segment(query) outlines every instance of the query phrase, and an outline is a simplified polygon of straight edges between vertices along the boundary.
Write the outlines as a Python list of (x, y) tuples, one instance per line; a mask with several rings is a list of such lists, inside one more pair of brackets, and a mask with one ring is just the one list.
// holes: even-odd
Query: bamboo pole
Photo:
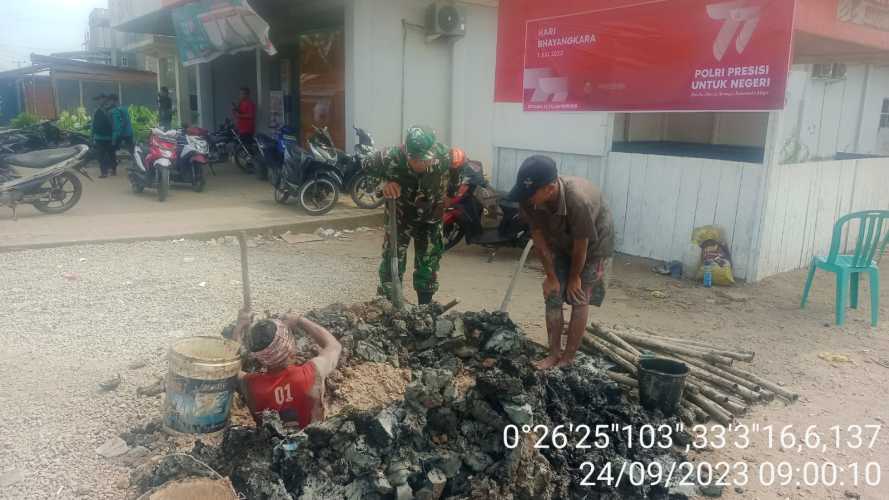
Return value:
[(716, 421), (725, 426), (729, 425), (733, 419), (732, 415), (715, 403), (708, 399), (698, 394), (690, 394), (688, 399), (697, 405)]
[(702, 351), (679, 345), (674, 345), (657, 340), (653, 338), (634, 334), (627, 332), (613, 332), (618, 336), (622, 338), (629, 343), (678, 355), (684, 355), (703, 359), (714, 363), (727, 364), (731, 364), (731, 359), (720, 355)]
[(627, 375), (611, 371), (608, 371), (607, 374), (610, 378), (619, 384), (627, 387), (634, 388), (638, 388), (638, 381), (635, 379)]
[(600, 326), (596, 325), (596, 326), (587, 328), (587, 331), (597, 336), (613, 343), (631, 353), (638, 358), (641, 354), (641, 352), (633, 346), (617, 335), (610, 331), (606, 330)]
[(706, 364), (692, 358), (683, 356), (675, 356), (681, 361), (700, 369), (709, 371), (714, 374), (731, 381), (739, 385), (747, 388), (755, 392), (759, 392), (762, 388), (758, 385), (750, 381), (734, 375), (724, 370), (722, 366), (715, 366)]
[(615, 348), (607, 345), (598, 339), (587, 336), (584, 336), (583, 343), (590, 345), (629, 372), (635, 376), (637, 373), (637, 369), (634, 363), (629, 360), (626, 356), (619, 353), (619, 348)]
[(672, 337), (668, 337), (648, 332), (630, 332), (634, 335), (641, 335), (668, 343), (677, 343), (700, 350), (704, 352), (712, 353), (716, 354), (740, 361), (751, 362), (755, 356), (755, 352), (745, 351), (732, 351), (701, 342), (691, 340)]
[(723, 370), (740, 378), (748, 380), (761, 386), (786, 400), (793, 402), (799, 399), (799, 395), (789, 391), (768, 380), (761, 377), (753, 373), (734, 367), (722, 367)]

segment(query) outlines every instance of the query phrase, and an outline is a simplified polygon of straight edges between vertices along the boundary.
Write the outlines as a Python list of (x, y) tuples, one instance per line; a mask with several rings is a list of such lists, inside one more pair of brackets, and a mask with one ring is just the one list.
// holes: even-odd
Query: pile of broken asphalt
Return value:
[[(603, 374), (610, 366), (602, 360), (580, 355), (575, 366), (539, 372), (530, 363), (544, 354), (541, 346), (527, 340), (505, 314), (481, 312), (453, 313), (442, 316), (440, 305), (410, 307), (403, 311), (394, 310), (388, 302), (380, 301), (352, 306), (334, 305), (307, 315), (330, 330), (344, 345), (340, 367), (369, 362), (383, 362), (411, 369), (412, 379), (402, 400), (374, 410), (347, 409), (297, 433), (286, 431), (272, 413), (261, 427), (229, 426), (219, 446), (209, 446), (199, 440), (189, 454), (229, 478), (239, 493), (250, 500), (319, 499), (437, 499), (441, 498), (530, 499), (685, 499), (685, 494), (667, 491), (662, 485), (622, 483), (619, 488), (601, 482), (589, 487), (580, 485), (590, 470), (583, 463), (592, 464), (598, 472), (608, 463), (617, 470), (623, 462), (660, 463), (668, 471), (672, 463), (686, 461), (679, 449), (649, 449), (628, 445), (626, 432), (610, 432), (608, 448), (577, 449), (582, 433), (568, 433), (568, 445), (558, 449), (545, 439), (537, 448), (543, 425), (549, 430), (559, 425), (613, 426), (676, 425), (678, 421), (648, 412), (627, 398), (620, 388)], [(217, 476), (187, 456), (171, 455), (149, 461), (131, 472), (131, 485), (138, 494), (183, 476)], [(460, 395), (453, 382), (458, 373), (474, 376), (475, 385)], [(122, 435), (132, 445), (156, 430), (150, 425)], [(504, 428), (519, 429), (504, 441)], [(521, 432), (528, 424), (538, 432)]]

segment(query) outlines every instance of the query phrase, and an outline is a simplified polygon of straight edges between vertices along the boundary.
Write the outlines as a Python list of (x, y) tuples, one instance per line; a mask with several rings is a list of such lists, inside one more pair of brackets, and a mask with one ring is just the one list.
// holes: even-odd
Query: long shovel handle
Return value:
[(252, 307), (250, 284), (249, 279), (248, 257), (246, 239), (246, 234), (242, 231), (237, 236), (240, 249), (240, 258), (242, 277), (243, 307), (248, 310)]
[(506, 313), (516, 284), (519, 276), (524, 266), (526, 260), (533, 246), (533, 240), (529, 239), (518, 262), (506, 294), (500, 307), (500, 311)]
[(390, 253), (390, 266), (393, 294), (392, 301), (396, 309), (402, 309), (404, 304), (402, 285), (400, 278), (398, 255), (397, 216), (397, 203), (395, 199), (387, 199), (386, 204), (389, 217), (388, 222), (388, 233)]

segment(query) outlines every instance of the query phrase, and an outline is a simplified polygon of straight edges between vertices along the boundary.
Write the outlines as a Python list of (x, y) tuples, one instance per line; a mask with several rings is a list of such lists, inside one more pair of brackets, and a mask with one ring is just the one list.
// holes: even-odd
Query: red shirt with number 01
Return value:
[(313, 409), (316, 403), (315, 399), (310, 396), (310, 392), (315, 382), (316, 370), (314, 363), (308, 362), (302, 365), (291, 365), (282, 370), (271, 373), (252, 373), (244, 375), (244, 381), (247, 393), (247, 403), (255, 420), (260, 423), (262, 411), (271, 410), (277, 411), (284, 423), (296, 423), (301, 429), (307, 426), (312, 422)]

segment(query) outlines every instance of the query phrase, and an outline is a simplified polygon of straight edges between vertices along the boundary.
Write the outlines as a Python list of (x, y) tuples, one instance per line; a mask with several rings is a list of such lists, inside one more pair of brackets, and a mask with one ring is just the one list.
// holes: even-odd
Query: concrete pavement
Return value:
[(209, 176), (205, 192), (195, 193), (187, 186), (173, 186), (166, 202), (158, 202), (155, 191), (149, 190), (137, 195), (131, 192), (122, 160), (118, 176), (98, 180), (96, 168), (89, 168), (95, 182), (83, 179), (84, 191), (80, 202), (68, 212), (56, 215), (43, 214), (29, 206), (19, 206), (17, 221), (13, 220), (11, 210), (0, 208), (0, 251), (35, 247), (58, 246), (91, 242), (130, 241), (187, 237), (208, 238), (243, 230), (251, 233), (264, 232), (311, 232), (320, 227), (339, 228), (382, 224), (382, 211), (357, 209), (347, 196), (341, 196), (339, 205), (326, 215), (318, 217), (306, 215), (293, 200), (283, 206), (275, 202), (271, 185), (243, 173), (232, 164), (216, 165), (217, 176)]

